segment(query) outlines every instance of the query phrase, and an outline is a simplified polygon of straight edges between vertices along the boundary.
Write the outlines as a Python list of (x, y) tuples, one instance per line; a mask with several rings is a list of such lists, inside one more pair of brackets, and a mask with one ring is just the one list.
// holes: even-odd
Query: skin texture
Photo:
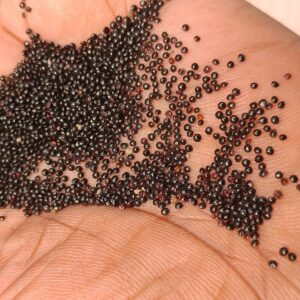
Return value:
[[(166, 31), (182, 40), (191, 51), (182, 64), (188, 65), (196, 60), (203, 67), (216, 57), (222, 62), (217, 71), (230, 83), (227, 90), (206, 98), (201, 104), (201, 108), (209, 123), (216, 127), (213, 115), (217, 102), (224, 99), (233, 87), (239, 87), (242, 92), (238, 99), (238, 111), (242, 111), (251, 101), (276, 95), (287, 102), (287, 109), (278, 112), (282, 121), (277, 130), (288, 135), (288, 140), (284, 142), (269, 138), (266, 134), (256, 139), (255, 144), (264, 148), (270, 144), (274, 147), (276, 156), (266, 157), (270, 176), (264, 179), (253, 176), (259, 194), (269, 196), (278, 186), (284, 193), (284, 197), (276, 203), (272, 219), (260, 228), (261, 245), (255, 249), (249, 246), (249, 242), (239, 237), (236, 233), (217, 226), (208, 211), (187, 205), (179, 212), (172, 208), (169, 217), (162, 217), (158, 209), (149, 203), (137, 209), (122, 210), (103, 207), (70, 207), (60, 212), (25, 218), (21, 211), (5, 209), (0, 212), (7, 217), (0, 227), (0, 299), (300, 299), (300, 260), (292, 263), (278, 254), (279, 247), (286, 246), (300, 256), (300, 194), (292, 183), (283, 189), (273, 177), (274, 171), (281, 170), (287, 175), (298, 174), (300, 159), (299, 103), (300, 80), (300, 45), (299, 38), (243, 1), (235, 0), (188, 0), (171, 0), (161, 11), (162, 22), (154, 28), (157, 32)], [(26, 20), (21, 18), (17, 0), (0, 0), (0, 74), (8, 74), (22, 57), (22, 41), (26, 39), (25, 28), (29, 26), (45, 38), (62, 44), (75, 41), (79, 43), (93, 32), (98, 32), (113, 19), (113, 15), (125, 15), (131, 5), (131, 1), (111, 0), (75, 0), (27, 1), (33, 10)], [(201, 167), (210, 162), (216, 145), (212, 139), (205, 137), (191, 155), (190, 165)], [(229, 71), (225, 66), (227, 61), (235, 58), (241, 52), (246, 54), (248, 60)], [(269, 259), (276, 259), (280, 265), (277, 270), (270, 269), (267, 263)], [(271, 88), (271, 80), (278, 80), (281, 84), (278, 89)], [(191, 28), (188, 33), (182, 31), (180, 26), (187, 22)], [(248, 85), (254, 81), (259, 83), (258, 90), (251, 90)], [(283, 80), (283, 74), (289, 72), (294, 76), (289, 81)], [(201, 36), (201, 42), (195, 43), (192, 37), (197, 34)]]

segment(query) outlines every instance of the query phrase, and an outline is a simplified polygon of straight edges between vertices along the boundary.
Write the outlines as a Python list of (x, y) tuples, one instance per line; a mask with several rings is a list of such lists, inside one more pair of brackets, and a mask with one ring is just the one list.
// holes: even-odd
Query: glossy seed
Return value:
[(165, 207), (165, 209), (164, 207), (161, 211), (161, 214), (165, 216), (169, 214), (169, 209)]
[(238, 55), (238, 59), (240, 62), (244, 62), (245, 60), (245, 55), (244, 54), (240, 54)]
[(275, 260), (270, 260), (268, 263), (270, 268), (275, 269), (277, 268), (278, 264)]
[(293, 183), (297, 183), (298, 181), (298, 177), (295, 175), (291, 175), (289, 178), (289, 180)]
[(256, 89), (258, 86), (258, 84), (254, 82), (250, 84), (251, 89)]
[(266, 154), (271, 155), (275, 154), (274, 153), (274, 150), (272, 146), (268, 146), (266, 149)]
[(188, 31), (190, 29), (189, 25), (185, 24), (183, 25), (182, 26), (182, 30), (184, 31)]
[(229, 61), (227, 64), (228, 69), (229, 68), (233, 68), (234, 66), (234, 62), (233, 61)]
[(279, 254), (282, 256), (286, 256), (288, 253), (288, 248), (286, 247), (281, 247), (279, 250)]
[(284, 134), (280, 134), (282, 135), (279, 135), (279, 139), (282, 141), (286, 140), (287, 138), (288, 137)]
[(296, 254), (291, 252), (289, 253), (288, 254), (288, 259), (291, 261), (295, 261), (297, 258)]
[(175, 204), (175, 208), (178, 209), (179, 209), (183, 208), (183, 204), (179, 202), (178, 202)]
[(280, 179), (284, 178), (283, 177), (283, 173), (281, 171), (277, 171), (275, 174), (275, 178)]
[(218, 65), (220, 63), (218, 59), (213, 59), (212, 62), (213, 65)]

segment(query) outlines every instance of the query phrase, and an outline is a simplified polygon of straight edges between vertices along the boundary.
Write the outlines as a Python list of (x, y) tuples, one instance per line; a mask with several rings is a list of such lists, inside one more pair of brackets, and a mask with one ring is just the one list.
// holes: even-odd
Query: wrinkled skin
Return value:
[[(21, 211), (5, 209), (0, 212), (7, 217), (0, 225), (0, 299), (224, 299), (300, 299), (300, 259), (293, 263), (278, 255), (279, 247), (286, 245), (300, 256), (300, 194), (291, 183), (284, 191), (284, 196), (275, 206), (272, 219), (260, 228), (260, 246), (255, 249), (249, 246), (249, 241), (241, 239), (236, 233), (217, 226), (208, 211), (187, 205), (180, 212), (172, 208), (169, 217), (161, 217), (159, 210), (149, 203), (137, 209), (118, 210), (114, 208), (77, 206), (68, 208), (60, 212), (25, 218)], [(280, 112), (282, 123), (278, 125), (279, 131), (288, 135), (288, 140), (284, 142), (264, 136), (257, 139), (257, 145), (264, 147), (272, 143), (277, 154), (267, 158), (270, 176), (264, 180), (253, 177), (260, 195), (270, 195), (276, 186), (273, 174), (278, 168), (288, 175), (299, 172), (300, 154), (299, 108), (300, 74), (300, 45), (299, 38), (243, 1), (235, 0), (171, 0), (162, 10), (162, 23), (155, 27), (158, 32), (165, 30), (179, 37), (190, 49), (190, 54), (183, 62), (188, 65), (194, 60), (204, 65), (216, 57), (224, 63), (218, 68), (230, 84), (229, 88), (238, 87), (243, 91), (238, 101), (241, 109), (251, 101), (276, 94), (287, 102), (287, 109)], [(114, 15), (125, 15), (131, 3), (119, 0), (32, 0), (27, 2), (34, 10), (25, 21), (21, 18), (17, 0), (0, 0), (1, 21), (0, 28), (0, 74), (8, 74), (22, 57), (22, 42), (27, 36), (23, 33), (28, 25), (47, 39), (62, 43), (79, 42), (85, 39), (93, 32), (98, 32), (111, 21)], [(204, 138), (192, 154), (191, 165), (202, 166), (209, 162), (216, 146), (211, 138)], [(203, 101), (201, 108), (206, 116), (215, 109), (217, 101), (224, 98), (226, 94), (222, 92)], [(228, 71), (223, 64), (241, 52), (247, 54), (247, 61)], [(279, 266), (277, 270), (269, 269), (267, 261), (272, 258), (278, 260)], [(281, 82), (281, 87), (275, 90), (270, 87), (270, 81), (275, 79)], [(248, 85), (255, 80), (260, 84), (259, 90), (251, 90)], [(182, 23), (188, 23), (192, 29), (187, 33), (181, 31)], [(285, 72), (293, 73), (291, 81), (282, 80)], [(202, 41), (196, 44), (193, 40), (195, 34), (201, 35)], [(214, 124), (213, 118), (205, 117)]]

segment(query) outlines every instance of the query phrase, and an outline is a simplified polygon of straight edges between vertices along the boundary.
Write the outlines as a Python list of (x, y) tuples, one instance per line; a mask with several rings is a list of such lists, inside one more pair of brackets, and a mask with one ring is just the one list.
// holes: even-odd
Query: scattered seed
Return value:
[(272, 269), (276, 269), (278, 267), (278, 263), (274, 260), (270, 260), (268, 263), (269, 265)]
[(282, 256), (286, 256), (288, 253), (288, 248), (286, 247), (281, 247), (279, 250), (279, 254)]
[(240, 54), (238, 55), (238, 59), (240, 62), (244, 62), (245, 60), (245, 55), (244, 54)]
[(218, 65), (220, 63), (218, 59), (213, 59), (212, 62), (213, 65)]
[(266, 149), (266, 154), (271, 155), (275, 154), (274, 153), (274, 150), (272, 146), (268, 146)]
[(291, 252), (289, 253), (288, 254), (288, 259), (291, 261), (295, 261), (297, 258), (296, 254)]
[(229, 68), (233, 68), (234, 66), (234, 62), (233, 61), (229, 61), (227, 64), (228, 69)]
[(182, 30), (184, 31), (188, 31), (190, 29), (189, 25), (185, 24), (183, 25), (182, 26)]
[(251, 89), (256, 89), (258, 86), (258, 84), (254, 82), (250, 84)]

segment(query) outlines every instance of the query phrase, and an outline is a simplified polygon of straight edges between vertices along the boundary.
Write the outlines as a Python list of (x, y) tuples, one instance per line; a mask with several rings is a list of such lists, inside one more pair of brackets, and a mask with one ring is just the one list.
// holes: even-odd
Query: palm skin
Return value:
[[(208, 211), (187, 205), (179, 212), (172, 208), (169, 217), (162, 217), (159, 210), (149, 203), (137, 209), (128, 209), (124, 212), (115, 208), (74, 206), (54, 214), (46, 214), (25, 218), (21, 211), (5, 209), (0, 212), (8, 218), (0, 226), (0, 299), (219, 299), (300, 299), (300, 271), (299, 262), (292, 263), (278, 255), (279, 247), (286, 245), (296, 253), (300, 253), (300, 196), (293, 184), (284, 190), (284, 198), (276, 204), (272, 219), (260, 229), (261, 245), (256, 249), (249, 247), (249, 242), (240, 238), (236, 233), (218, 227)], [(299, 67), (300, 42), (297, 37), (241, 0), (224, 1), (220, 0), (209, 1), (197, 0), (171, 0), (162, 10), (162, 22), (155, 27), (158, 32), (167, 31), (181, 39), (191, 50), (184, 63), (198, 62), (203, 66), (216, 57), (225, 62), (241, 52), (247, 54), (247, 61), (232, 71), (220, 66), (219, 70), (229, 80), (230, 88), (237, 87), (244, 91), (240, 101), (240, 110), (251, 101), (274, 95), (269, 82), (278, 78), (282, 83), (276, 94), (287, 102), (288, 107), (282, 114), (280, 130), (289, 136), (285, 143), (265, 137), (259, 138), (258, 146), (266, 147), (271, 142), (277, 153), (268, 159), (270, 175), (280, 168), (287, 174), (297, 173), (300, 161), (300, 131), (295, 129), (300, 123), (298, 116), (300, 111), (298, 95), (300, 90)], [(20, 17), (19, 1), (1, 0), (0, 5), (1, 20), (0, 37), (0, 74), (8, 74), (22, 57), (22, 41), (26, 38), (25, 29), (28, 25), (41, 34), (43, 38), (61, 43), (79, 42), (85, 39), (93, 32), (98, 32), (111, 21), (114, 15), (125, 15), (132, 1), (111, 0), (65, 0), (45, 1), (33, 0), (27, 3), (34, 9), (25, 21)], [(216, 145), (209, 139), (204, 139), (190, 157), (191, 165), (203, 166), (210, 162)], [(278, 186), (271, 175), (265, 179), (253, 178), (261, 195), (269, 195)], [(223, 99), (227, 93), (221, 93), (202, 103), (201, 108), (205, 115), (212, 115), (218, 100)], [(277, 259), (280, 267), (276, 270), (269, 269), (267, 263), (270, 258)], [(260, 90), (250, 90), (248, 84), (254, 81), (260, 83)], [(189, 33), (182, 33), (181, 26), (185, 22), (192, 27)], [(287, 72), (293, 73), (293, 77), (289, 82), (282, 80), (282, 75)], [(199, 44), (195, 44), (192, 37), (198, 33), (203, 40)], [(216, 121), (209, 120), (214, 126)]]

